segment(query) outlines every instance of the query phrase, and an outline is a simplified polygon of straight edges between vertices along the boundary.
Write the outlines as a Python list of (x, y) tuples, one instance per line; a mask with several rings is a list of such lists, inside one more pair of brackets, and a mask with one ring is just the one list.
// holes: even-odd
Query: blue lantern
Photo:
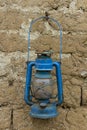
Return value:
[[(28, 36), (28, 57), (27, 66), (26, 81), (25, 92), (24, 99), (27, 104), (31, 107), (30, 113), (29, 113), (31, 117), (37, 118), (46, 119), (50, 118), (55, 117), (58, 115), (57, 106), (61, 105), (63, 101), (63, 94), (62, 81), (61, 68), (61, 64), (62, 46), (62, 28), (58, 21), (48, 16), (42, 16), (32, 21), (30, 24), (29, 32)], [(60, 60), (58, 61), (53, 61), (51, 57), (51, 56), (53, 52), (51, 50), (47, 51), (44, 51), (40, 53), (37, 53), (37, 57), (35, 61), (29, 61), (30, 43), (30, 33), (32, 29), (32, 25), (40, 19), (49, 19), (56, 23), (60, 30)], [(53, 77), (52, 72), (55, 68), (56, 70), (56, 77), (57, 91), (56, 96), (53, 96), (53, 91), (55, 84), (54, 86), (54, 81)], [(34, 67), (35, 73), (33, 77), (32, 75), (32, 71)]]

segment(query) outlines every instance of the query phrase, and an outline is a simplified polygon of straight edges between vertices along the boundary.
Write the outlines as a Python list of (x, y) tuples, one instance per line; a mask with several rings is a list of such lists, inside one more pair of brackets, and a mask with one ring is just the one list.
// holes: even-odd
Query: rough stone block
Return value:
[(82, 130), (86, 130), (87, 126), (87, 113), (86, 108), (78, 108), (74, 110), (72, 109), (67, 113), (66, 120), (68, 124), (68, 126), (70, 129), (71, 130), (77, 130), (81, 129)]
[[(11, 9), (7, 9), (1, 12), (0, 10), (1, 19), (0, 20), (1, 21), (0, 28), (2, 30), (19, 30), (21, 27), (22, 22), (24, 21), (24, 16), (17, 10), (13, 9), (9, 10)], [(5, 6), (4, 8), (6, 8)]]
[(24, 109), (14, 110), (14, 118), (13, 123), (14, 121), (13, 126), (15, 127), (13, 127), (14, 129), (25, 130), (29, 129), (30, 130), (42, 130), (40, 129), (45, 130), (45, 129), (50, 130), (57, 130), (57, 129), (61, 130), (65, 130), (65, 126), (63, 122), (65, 118), (67, 111), (60, 109), (59, 108), (59, 113), (60, 113), (58, 117), (51, 119), (46, 120), (36, 119), (29, 116), (29, 108), (27, 108), (25, 107)]
[(8, 86), (8, 82), (4, 82), (6, 81), (0, 83), (0, 104), (3, 104), (8, 103), (6, 104), (10, 103), (14, 103), (15, 99), (15, 92), (16, 92), (14, 87), (12, 86)]
[(7, 107), (0, 107), (0, 118), (1, 116), (0, 121), (0, 130), (7, 130), (5, 129), (9, 130), (11, 121), (11, 112), (9, 108)]
[[(16, 129), (22, 130), (26, 128), (27, 126), (28, 129), (31, 128), (31, 124), (32, 124), (30, 120), (29, 113), (28, 115), (29, 111), (28, 108), (26, 112), (26, 109), (20, 109), (18, 110), (14, 110), (13, 113), (13, 118), (14, 116), (13, 121), (13, 128)], [(24, 106), (24, 108), (25, 108), (25, 107)]]
[[(50, 10), (49, 12), (53, 18), (55, 13), (55, 17), (62, 25), (64, 30), (73, 31), (85, 31), (87, 30), (86, 15), (87, 17), (86, 7), (82, 6), (84, 5), (83, 3), (81, 7), (81, 5), (79, 7), (79, 3), (81, 4), (81, 2), (78, 2), (77, 4), (77, 1), (71, 1), (67, 2), (68, 4), (61, 3), (63, 4), (61, 6), (58, 6), (58, 2), (56, 5), (56, 9), (54, 10)], [(52, 6), (51, 7), (54, 5), (52, 4), (51, 4)]]
[(0, 50), (6, 52), (10, 52), (14, 51), (12, 52), (17, 51), (22, 51), (22, 52), (26, 50), (27, 50), (27, 44), (26, 40), (21, 37), (17, 34), (6, 35), (8, 34), (5, 32), (0, 34), (1, 35), (0, 46)]
[(81, 7), (85, 12), (87, 9), (87, 1), (85, 0), (81, 1), (83, 0), (77, 0), (77, 6), (80, 10)]
[(64, 93), (64, 103), (65, 107), (70, 107), (75, 108), (80, 106), (81, 98), (81, 90), (79, 86), (72, 85), (66, 84), (67, 85), (63, 85)]
[(45, 129), (50, 130), (66, 130), (66, 129), (68, 130), (70, 128), (72, 130), (79, 130), (81, 128), (82, 130), (86, 130), (87, 126), (87, 120), (86, 122), (87, 114), (86, 108), (82, 108), (72, 109), (68, 110), (70, 109), (65, 109), (67, 110), (59, 108), (58, 111), (59, 111), (59, 115), (56, 118), (45, 120), (38, 119), (32, 118), (28, 115), (28, 108), (23, 108), (25, 109), (14, 110), (14, 121), (13, 119), (14, 124), (13, 122), (14, 126), (13, 124), (14, 128), (13, 126), (14, 129), (25, 130), (23, 129), (28, 130), (26, 129), (33, 130), (42, 130), (40, 129), (45, 130)]
[(82, 105), (87, 105), (87, 87), (82, 87)]

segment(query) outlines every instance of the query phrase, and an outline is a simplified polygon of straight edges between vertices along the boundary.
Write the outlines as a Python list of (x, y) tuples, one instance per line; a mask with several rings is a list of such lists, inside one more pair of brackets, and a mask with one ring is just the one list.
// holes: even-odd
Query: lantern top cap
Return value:
[(38, 51), (36, 53), (38, 57), (43, 56), (51, 57), (52, 53), (53, 55), (53, 50), (51, 48), (50, 50)]

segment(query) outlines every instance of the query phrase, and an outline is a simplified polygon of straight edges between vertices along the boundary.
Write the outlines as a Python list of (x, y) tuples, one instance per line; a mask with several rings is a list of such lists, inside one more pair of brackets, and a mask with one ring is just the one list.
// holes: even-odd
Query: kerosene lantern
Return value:
[[(62, 45), (62, 31), (61, 26), (58, 21), (48, 16), (43, 16), (33, 20), (30, 24), (28, 42), (28, 56), (27, 67), (26, 80), (25, 93), (24, 97), (25, 101), (31, 108), (30, 113), (29, 113), (31, 117), (37, 118), (46, 119), (50, 118), (55, 117), (58, 115), (57, 108), (57, 106), (61, 105), (63, 101), (63, 93), (62, 82), (61, 67), (61, 63)], [(51, 50), (39, 52), (37, 53), (37, 57), (35, 61), (29, 61), (30, 43), (30, 33), (32, 29), (32, 25), (37, 21), (41, 19), (44, 19), (49, 20), (49, 19), (56, 23), (58, 25), (60, 32), (60, 60), (58, 61), (53, 61), (51, 56), (53, 52)], [(52, 72), (55, 68), (56, 72), (56, 87), (57, 89), (56, 96), (53, 96), (53, 91), (55, 84), (54, 86), (54, 81)], [(32, 77), (32, 71), (34, 69), (34, 74)]]

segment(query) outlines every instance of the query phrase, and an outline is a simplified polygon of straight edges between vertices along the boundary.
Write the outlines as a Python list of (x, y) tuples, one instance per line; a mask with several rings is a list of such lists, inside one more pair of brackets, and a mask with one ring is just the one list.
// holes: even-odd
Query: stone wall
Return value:
[[(87, 130), (87, 1), (85, 0), (0, 0), (0, 116), (0, 130), (81, 130)], [(41, 16), (47, 11), (50, 16), (58, 20), (61, 24), (63, 28), (63, 44), (62, 67), (63, 85), (64, 95), (64, 103), (58, 109), (59, 113), (59, 117), (47, 120), (33, 119), (28, 115), (30, 107), (26, 105), (23, 99), (24, 95), (25, 79), (26, 72), (27, 50), (28, 29), (30, 24), (31, 20)], [(31, 33), (31, 53), (30, 55), (31, 59), (35, 59), (35, 50), (39, 50), (52, 48), (56, 52), (53, 56), (54, 59), (57, 59), (59, 51), (59, 34), (57, 31), (57, 27), (51, 21), (47, 22), (42, 20), (42, 21), (35, 24)]]

